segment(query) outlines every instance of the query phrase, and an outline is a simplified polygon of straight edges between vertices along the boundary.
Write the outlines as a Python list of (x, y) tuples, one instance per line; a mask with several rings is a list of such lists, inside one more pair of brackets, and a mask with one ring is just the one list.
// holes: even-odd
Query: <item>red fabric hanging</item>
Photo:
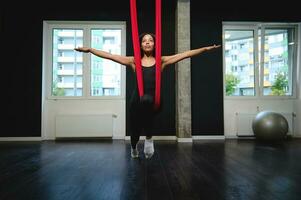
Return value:
[(141, 58), (140, 51), (140, 47), (138, 31), (137, 17), (136, 0), (130, 0), (130, 11), (131, 17), (132, 33), (132, 37), (134, 52), (135, 68), (137, 80), (139, 96), (142, 97), (144, 94), (143, 80), (142, 73)]
[[(139, 95), (141, 98), (144, 94), (143, 79), (141, 62), (140, 45), (138, 31), (137, 15), (136, 0), (130, 0), (130, 10), (131, 18), (132, 32), (132, 36), (134, 52), (134, 57), (136, 69), (136, 73), (138, 88)], [(156, 33), (155, 31), (156, 39), (155, 44), (156, 46), (155, 51), (156, 55), (155, 60), (156, 58), (156, 75), (155, 96), (155, 102), (154, 106), (157, 110), (160, 106), (160, 97), (161, 91), (160, 93), (161, 85), (161, 0), (156, 0), (156, 20), (155, 18), (156, 26)]]
[(158, 109), (160, 105), (160, 101), (161, 77), (161, 0), (156, 0), (156, 34), (155, 32), (156, 38), (156, 60), (156, 78), (155, 95), (155, 108)]

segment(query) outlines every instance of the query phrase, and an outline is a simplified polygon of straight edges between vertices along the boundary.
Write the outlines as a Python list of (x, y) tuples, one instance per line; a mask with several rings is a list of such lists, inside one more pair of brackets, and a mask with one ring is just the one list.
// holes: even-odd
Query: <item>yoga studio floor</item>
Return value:
[(122, 199), (137, 200), (144, 199), (165, 200), (174, 199), (189, 200), (193, 199), (208, 200), (222, 199), (279, 200), (301, 199), (301, 140), (296, 139), (274, 144), (260, 143), (253, 140), (201, 140), (190, 143), (177, 143), (173, 141), (155, 141), (155, 155), (147, 161), (143, 156), (143, 141), (139, 143), (141, 159), (131, 159), (130, 154), (130, 145), (128, 141), (118, 140), (78, 141), (17, 142), (0, 142), (0, 200), (26, 199), (31, 200), (37, 199), (42, 200), (109, 200)]

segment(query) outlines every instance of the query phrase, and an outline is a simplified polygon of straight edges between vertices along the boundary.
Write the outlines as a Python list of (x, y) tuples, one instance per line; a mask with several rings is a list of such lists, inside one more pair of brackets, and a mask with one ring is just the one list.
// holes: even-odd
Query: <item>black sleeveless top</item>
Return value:
[[(143, 79), (144, 89), (144, 94), (147, 94), (153, 97), (155, 96), (155, 85), (156, 79), (155, 74), (156, 70), (155, 65), (153, 65), (149, 67), (142, 66)], [(139, 102), (138, 84), (136, 80), (135, 88), (132, 94), (131, 101), (132, 102)], [(136, 77), (134, 78), (136, 79)]]

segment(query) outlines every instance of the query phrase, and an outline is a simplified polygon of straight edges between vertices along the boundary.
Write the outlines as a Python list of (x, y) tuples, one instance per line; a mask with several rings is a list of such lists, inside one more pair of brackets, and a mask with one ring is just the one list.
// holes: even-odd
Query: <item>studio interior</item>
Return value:
[(300, 200), (301, 170), (301, 74), (301, 20), (300, 9), (294, 1), (271, 3), (259, 1), (239, 2), (205, 2), (194, 0), (115, 0), (91, 2), (46, 1), (33, 3), (27, 2), (9, 2), (1, 8), (0, 34), (2, 39), (1, 67), (4, 86), (3, 102), (4, 114), (2, 118), (0, 137), (0, 199), (7, 200), (70, 200), (119, 199), (138, 200), (142, 199), (169, 200), (233, 200)]

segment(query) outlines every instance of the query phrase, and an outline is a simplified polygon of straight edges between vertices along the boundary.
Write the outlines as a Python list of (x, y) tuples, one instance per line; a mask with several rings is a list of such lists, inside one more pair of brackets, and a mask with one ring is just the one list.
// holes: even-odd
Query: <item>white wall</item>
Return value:
[(92, 100), (45, 100), (44, 104), (44, 108), (42, 118), (42, 139), (50, 140), (55, 138), (55, 116), (59, 114), (113, 114), (117, 116), (116, 118), (113, 118), (113, 138), (125, 138), (125, 100)]
[(241, 100), (225, 99), (224, 102), (224, 127), (225, 137), (235, 137), (236, 135), (236, 113), (257, 113), (258, 111), (267, 110), (272, 110), (276, 112), (287, 113), (291, 113), (295, 111), (294, 108), (295, 99), (291, 99), (273, 100), (269, 99), (263, 100), (247, 99)]

